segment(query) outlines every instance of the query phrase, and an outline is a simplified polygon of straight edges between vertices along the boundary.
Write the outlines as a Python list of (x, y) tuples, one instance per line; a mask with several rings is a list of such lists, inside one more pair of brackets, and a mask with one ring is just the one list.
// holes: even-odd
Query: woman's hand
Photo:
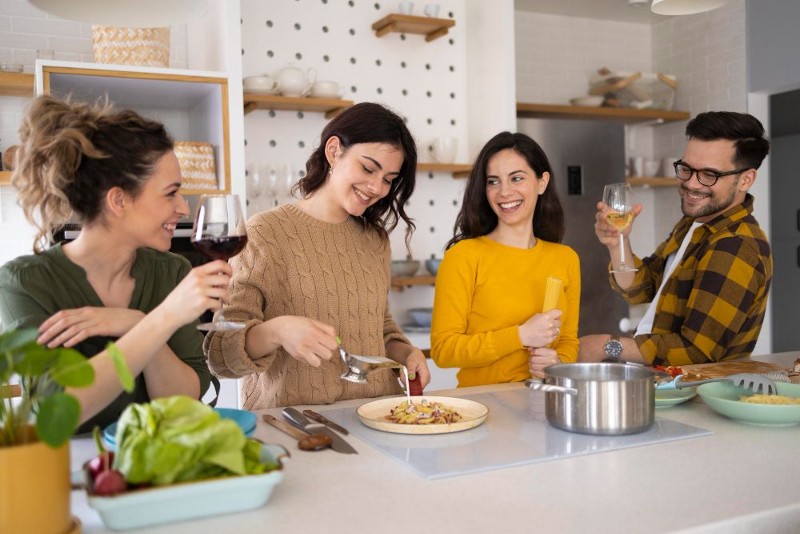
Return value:
[(334, 327), (316, 320), (299, 316), (282, 316), (271, 320), (278, 333), (279, 342), (292, 357), (299, 361), (307, 363), (314, 367), (318, 367), (322, 364), (322, 360), (330, 360), (334, 351), (338, 349), (338, 345), (336, 341), (336, 332)]
[(40, 335), (37, 339), (38, 343), (52, 348), (60, 346), (72, 347), (90, 337), (99, 336), (120, 337), (126, 333), (144, 317), (144, 313), (138, 310), (123, 308), (83, 307), (82, 308), (62, 310), (54, 314), (41, 324), (39, 328)]
[(542, 347), (540, 348), (533, 348), (529, 349), (530, 353), (529, 360), (529, 371), (533, 377), (543, 378), (545, 377), (544, 368), (561, 362), (555, 350), (550, 348)]
[(406, 367), (410, 375), (409, 379), (413, 379), (415, 375), (419, 378), (421, 387), (423, 388), (429, 384), (431, 378), (429, 369), (427, 365), (427, 359), (422, 351), (415, 347), (408, 355), (405, 362)]
[(547, 312), (536, 314), (519, 326), (519, 334), (523, 345), (527, 347), (545, 347), (555, 341), (560, 333), (561, 320), (562, 310), (555, 309)]
[(215, 311), (219, 310), (223, 302), (227, 302), (230, 298), (228, 286), (232, 271), (226, 261), (216, 260), (192, 269), (153, 312), (163, 313), (165, 320), (176, 322), (175, 327), (176, 329), (197, 319), (207, 310)]

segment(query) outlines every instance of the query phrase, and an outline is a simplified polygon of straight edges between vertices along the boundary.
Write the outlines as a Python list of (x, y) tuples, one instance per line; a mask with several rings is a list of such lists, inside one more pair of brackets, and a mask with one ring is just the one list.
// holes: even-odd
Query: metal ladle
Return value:
[(332, 446), (332, 441), (331, 437), (323, 434), (310, 434), (291, 425), (269, 414), (265, 414), (261, 417), (265, 422), (293, 437), (298, 440), (298, 449), (306, 451), (317, 451)]
[(402, 369), (403, 365), (391, 359), (379, 356), (365, 356), (350, 354), (340, 346), (339, 351), (340, 356), (347, 370), (340, 377), (345, 380), (356, 383), (367, 384), (367, 374), (372, 371), (383, 368)]

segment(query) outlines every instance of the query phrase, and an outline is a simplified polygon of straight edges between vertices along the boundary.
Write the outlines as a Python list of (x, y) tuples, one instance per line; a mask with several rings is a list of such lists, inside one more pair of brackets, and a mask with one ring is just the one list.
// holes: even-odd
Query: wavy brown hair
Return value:
[(357, 104), (347, 109), (326, 125), (321, 134), (319, 145), (310, 156), (306, 164), (306, 175), (293, 187), (293, 191), (298, 191), (305, 197), (322, 187), (326, 182), (330, 168), (325, 152), (326, 143), (332, 137), (337, 136), (344, 151), (357, 144), (370, 143), (383, 143), (391, 145), (403, 152), (404, 159), (399, 176), (392, 180), (389, 194), (368, 208), (363, 215), (354, 219), (364, 227), (373, 229), (386, 240), (401, 218), (406, 224), (405, 242), (407, 250), (415, 227), (412, 219), (405, 212), (405, 205), (415, 188), (417, 157), (416, 143), (401, 117), (387, 108), (379, 104), (366, 102)]
[(38, 228), (33, 248), (38, 254), (48, 246), (54, 231), (74, 217), (84, 224), (91, 224), (101, 218), (104, 197), (111, 188), (119, 187), (136, 198), (160, 158), (173, 148), (173, 142), (161, 123), (145, 118), (130, 110), (116, 110), (107, 102), (93, 105), (62, 100), (47, 95), (36, 98), (28, 108), (19, 129), (21, 143), (11, 180), (18, 193), (18, 201), (28, 220)]
[(496, 213), (492, 209), (486, 196), (487, 166), (492, 156), (505, 149), (512, 149), (525, 159), (539, 179), (547, 171), (550, 175), (550, 180), (543, 194), (538, 198), (533, 215), (533, 234), (538, 238), (548, 241), (559, 243), (564, 235), (564, 214), (555, 187), (554, 175), (549, 160), (540, 145), (527, 135), (520, 133), (512, 133), (506, 131), (498, 134), (486, 143), (477, 157), (466, 185), (462, 204), (454, 228), (454, 237), (448, 241), (445, 250), (461, 240), (487, 235), (497, 226), (498, 220)]

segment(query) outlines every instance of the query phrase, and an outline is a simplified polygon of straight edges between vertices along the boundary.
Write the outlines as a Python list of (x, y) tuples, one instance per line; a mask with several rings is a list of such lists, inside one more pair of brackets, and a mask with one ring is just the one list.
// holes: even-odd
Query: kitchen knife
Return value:
[(299, 428), (311, 434), (321, 434), (329, 436), (332, 442), (331, 448), (337, 452), (349, 454), (357, 454), (357, 451), (338, 434), (325, 426), (310, 420), (295, 408), (287, 407), (282, 410), (283, 417), (290, 423)]
[(345, 435), (349, 434), (348, 430), (334, 422), (328, 419), (323, 415), (312, 410), (306, 409), (302, 413), (307, 417), (330, 428), (339, 432)]

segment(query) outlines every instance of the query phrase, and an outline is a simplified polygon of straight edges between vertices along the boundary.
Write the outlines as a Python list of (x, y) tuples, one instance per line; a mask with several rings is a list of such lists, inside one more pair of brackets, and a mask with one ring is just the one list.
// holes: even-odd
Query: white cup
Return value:
[(406, 15), (411, 15), (414, 7), (414, 3), (409, 1), (400, 1), (398, 7), (400, 13)]
[(644, 176), (644, 157), (632, 157), (630, 160), (631, 164), (631, 168), (632, 176), (636, 177), (640, 177)]
[(653, 177), (657, 176), (661, 165), (661, 161), (654, 159), (648, 159), (650, 158), (644, 160), (644, 176)]
[(457, 138), (453, 137), (445, 137), (434, 140), (432, 145), (433, 149), (433, 158), (439, 163), (452, 163), (455, 159), (457, 147)]
[(341, 98), (345, 92), (344, 88), (340, 88), (339, 83), (332, 81), (316, 81), (312, 86), (310, 90), (310, 96), (322, 98)]
[(440, 6), (439, 4), (432, 3), (425, 5), (424, 10), (425, 15), (432, 18), (436, 18), (439, 14)]

